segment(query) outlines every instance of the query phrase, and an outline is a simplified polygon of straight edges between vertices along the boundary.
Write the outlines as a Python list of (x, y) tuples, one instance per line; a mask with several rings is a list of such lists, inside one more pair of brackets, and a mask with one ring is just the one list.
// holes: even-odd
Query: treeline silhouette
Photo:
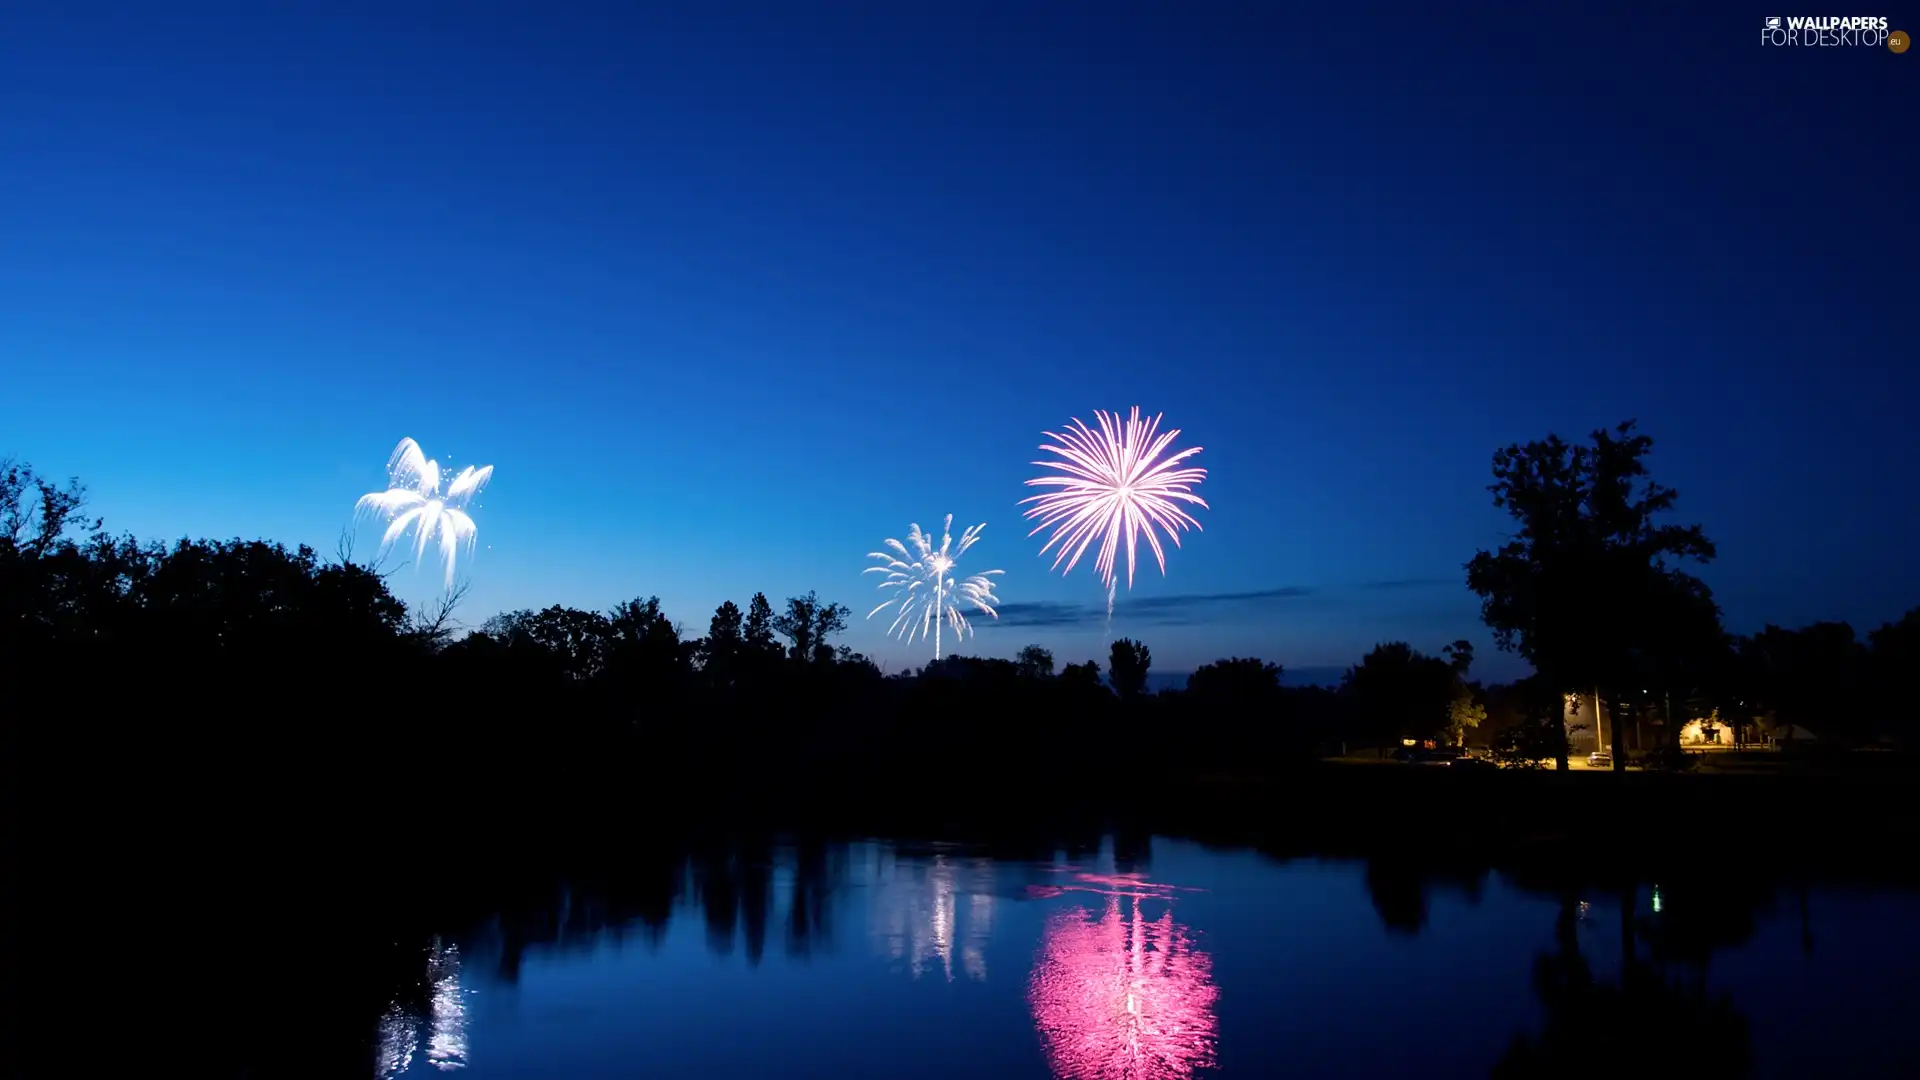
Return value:
[[(1106, 659), (1057, 666), (1047, 649), (1030, 645), (1013, 660), (957, 656), (891, 676), (841, 643), (849, 609), (816, 595), (722, 603), (699, 629), (685, 628), (648, 596), (599, 612), (559, 606), (497, 614), (467, 634), (456, 632), (457, 593), (431, 610), (410, 610), (391, 593), (382, 572), (343, 549), (333, 558), (264, 541), (137, 542), (87, 518), (80, 483), (57, 484), (20, 463), (0, 463), (0, 661), (12, 691), (6, 735), (41, 768), (77, 765), (87, 777), (170, 769), (183, 797), (207, 789), (189, 775), (264, 794), (369, 781), (397, 799), (393, 777), (491, 776), (523, 793), (540, 786), (576, 794), (613, 780), (635, 794), (693, 782), (757, 788), (765, 777), (886, 777), (964, 746), (997, 748), (990, 763), (1011, 777), (1098, 776), (1138, 760), (1171, 730), (1181, 742), (1159, 767), (1189, 773), (1267, 774), (1327, 754), (1396, 747), (1404, 740), (1495, 743), (1515, 765), (1568, 754), (1562, 701), (1603, 699), (1611, 716), (1656, 718), (1667, 741), (1690, 719), (1710, 719), (1742, 739), (1763, 723), (1799, 725), (1838, 745), (1913, 741), (1916, 719), (1906, 700), (1920, 667), (1920, 608), (1860, 639), (1845, 622), (1727, 635), (1706, 587), (1670, 563), (1713, 553), (1700, 530), (1652, 523), (1674, 503), (1673, 492), (1642, 481), (1650, 441), (1626, 424), (1582, 448), (1554, 438), (1496, 454), (1494, 495), (1524, 526), (1513, 544), (1475, 557), (1467, 575), (1501, 644), (1525, 655), (1540, 673), (1504, 687), (1472, 681), (1473, 649), (1463, 640), (1430, 655), (1403, 642), (1381, 643), (1350, 669), (1338, 688), (1282, 686), (1280, 665), (1250, 658), (1226, 658), (1194, 671), (1181, 691), (1147, 692), (1151, 648), (1130, 638), (1114, 642)], [(1617, 768), (1626, 766), (1621, 723), (1613, 724)]]

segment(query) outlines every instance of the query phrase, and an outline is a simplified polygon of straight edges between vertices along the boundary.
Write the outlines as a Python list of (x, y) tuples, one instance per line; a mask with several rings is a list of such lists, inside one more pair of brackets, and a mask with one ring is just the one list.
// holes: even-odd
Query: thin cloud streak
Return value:
[(1397, 590), (1455, 585), (1464, 586), (1464, 577), (1459, 579), (1441, 578), (1416, 578), (1380, 580), (1365, 583), (1359, 587), (1368, 590)]
[[(1123, 600), (1116, 605), (1113, 618), (1153, 626), (1187, 626), (1205, 623), (1208, 615), (1224, 608), (1244, 607), (1279, 601), (1313, 598), (1317, 603), (1340, 602), (1339, 593), (1395, 592), (1463, 585), (1460, 581), (1435, 577), (1377, 580), (1329, 591), (1307, 586), (1291, 585), (1250, 591), (1160, 596)], [(997, 607), (999, 619), (978, 624), (976, 629), (1072, 627), (1103, 623), (1107, 614), (1102, 606), (1062, 601), (1014, 602)]]
[[(1136, 619), (1149, 625), (1177, 626), (1198, 624), (1207, 611), (1224, 607), (1307, 597), (1315, 594), (1316, 590), (1302, 586), (1285, 586), (1245, 592), (1172, 595), (1124, 601), (1116, 605), (1114, 617)], [(1105, 607), (1068, 602), (1038, 601), (1004, 604), (998, 607), (998, 620), (977, 624), (978, 631), (993, 627), (1060, 627), (1086, 625), (1104, 622)]]

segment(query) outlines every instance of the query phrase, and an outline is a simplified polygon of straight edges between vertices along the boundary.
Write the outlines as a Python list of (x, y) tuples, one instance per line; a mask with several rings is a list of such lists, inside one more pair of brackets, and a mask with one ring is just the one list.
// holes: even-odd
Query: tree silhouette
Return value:
[(1130, 638), (1123, 638), (1113, 642), (1110, 650), (1109, 671), (1114, 689), (1123, 699), (1134, 699), (1144, 694), (1151, 663), (1151, 653), (1146, 645)]
[[(1556, 436), (1496, 451), (1493, 461), (1495, 505), (1507, 511), (1521, 527), (1513, 539), (1494, 552), (1479, 551), (1467, 566), (1468, 587), (1482, 598), (1482, 616), (1501, 648), (1524, 656), (1558, 693), (1587, 693), (1620, 686), (1645, 667), (1636, 654), (1660, 654), (1668, 668), (1682, 666), (1674, 648), (1694, 649), (1702, 635), (1692, 629), (1701, 600), (1711, 603), (1703, 584), (1669, 565), (1669, 560), (1711, 561), (1716, 550), (1698, 526), (1656, 525), (1653, 518), (1672, 510), (1678, 494), (1647, 479), (1644, 458), (1654, 443), (1628, 420), (1611, 431), (1595, 430), (1592, 446), (1574, 446)], [(1686, 635), (1659, 637), (1652, 629), (1677, 617), (1690, 625)], [(1622, 726), (1614, 724), (1615, 768), (1626, 767)], [(1568, 767), (1564, 737), (1555, 755), (1559, 769)]]
[(833, 635), (845, 631), (850, 611), (845, 605), (821, 602), (812, 590), (803, 597), (788, 598), (786, 612), (772, 618), (772, 629), (790, 641), (789, 657), (797, 663), (818, 664), (831, 663), (834, 656), (829, 640)]
[(47, 553), (62, 540), (69, 529), (89, 533), (99, 528), (100, 521), (79, 516), (85, 502), (85, 487), (74, 477), (63, 487), (36, 473), (31, 464), (0, 457), (0, 558), (15, 556), (35, 557)]
[(1377, 645), (1343, 676), (1343, 689), (1353, 702), (1364, 736), (1383, 752), (1388, 744), (1407, 737), (1418, 740), (1438, 739), (1448, 732), (1452, 721), (1451, 710), (1458, 681), (1457, 668), (1446, 661), (1422, 653), (1403, 642), (1390, 642)]
[(743, 631), (743, 612), (731, 601), (725, 601), (717, 607), (711, 619), (707, 635), (696, 643), (695, 653), (705, 686), (717, 692), (731, 691), (740, 673), (742, 658), (747, 646)]
[(1212, 662), (1202, 666), (1189, 675), (1186, 688), (1189, 693), (1208, 702), (1235, 703), (1250, 707), (1274, 702), (1278, 699), (1281, 686), (1282, 666), (1252, 658), (1231, 658)]
[(1016, 663), (1023, 678), (1038, 679), (1052, 677), (1055, 669), (1055, 659), (1052, 652), (1037, 645), (1029, 645), (1021, 649), (1017, 656)]
[(1463, 680), (1468, 677), (1474, 658), (1474, 650), (1470, 641), (1459, 639), (1442, 648), (1442, 654), (1457, 677)]
[(1181, 705), (1195, 716), (1215, 720), (1188, 733), (1194, 753), (1223, 764), (1266, 756), (1282, 748), (1297, 749), (1305, 740), (1304, 733), (1291, 729), (1287, 695), (1281, 687), (1282, 666), (1252, 658), (1230, 658), (1203, 665), (1188, 676)]
[(1487, 711), (1478, 691), (1477, 684), (1470, 682), (1468, 678), (1475, 652), (1471, 643), (1462, 638), (1443, 648), (1443, 653), (1454, 675), (1454, 688), (1449, 707), (1448, 737), (1455, 745), (1464, 745), (1469, 731), (1478, 729), (1487, 719)]
[(1920, 679), (1920, 607), (1916, 607), (1896, 621), (1885, 624), (1869, 634), (1870, 651), (1867, 664), (1866, 681), (1872, 711), (1889, 729), (1881, 733), (1911, 740), (1915, 734), (1915, 712), (1912, 706), (1915, 685)]
[(1103, 683), (1097, 662), (1089, 660), (1079, 664), (1069, 664), (1061, 671), (1060, 680), (1065, 687), (1081, 691), (1095, 691), (1106, 693), (1107, 689)]
[(630, 700), (643, 699), (662, 709), (669, 709), (680, 700), (686, 682), (692, 651), (683, 643), (672, 621), (662, 611), (658, 596), (622, 602), (608, 613), (605, 660), (612, 687)]
[(604, 670), (611, 636), (611, 621), (600, 613), (554, 605), (537, 612), (525, 610), (495, 616), (483, 624), (483, 632), (499, 640), (536, 648), (546, 655), (566, 679), (577, 682), (592, 680)]
[[(1858, 640), (1854, 628), (1845, 622), (1818, 622), (1794, 631), (1769, 625), (1742, 642), (1754, 693), (1781, 723), (1801, 726), (1819, 736), (1867, 737), (1877, 718), (1870, 716), (1866, 692), (1871, 656)], [(1881, 633), (1882, 657), (1891, 655), (1900, 643), (1897, 634)]]
[(757, 593), (750, 599), (742, 625), (743, 644), (735, 686), (744, 678), (750, 685), (749, 698), (758, 698), (767, 690), (786, 655), (786, 649), (779, 643), (774, 626), (774, 613), (764, 593)]

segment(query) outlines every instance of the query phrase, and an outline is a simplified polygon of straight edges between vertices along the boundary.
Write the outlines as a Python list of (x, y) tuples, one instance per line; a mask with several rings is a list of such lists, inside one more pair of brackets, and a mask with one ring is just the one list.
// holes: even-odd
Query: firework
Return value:
[(1045, 432), (1056, 443), (1041, 445), (1042, 451), (1058, 455), (1058, 460), (1032, 462), (1058, 473), (1025, 481), (1028, 486), (1056, 489), (1020, 501), (1035, 504), (1023, 516), (1040, 521), (1029, 536), (1050, 528), (1054, 530), (1040, 554), (1058, 548), (1052, 568), (1070, 573), (1088, 547), (1099, 538), (1095, 569), (1108, 591), (1108, 617), (1110, 622), (1117, 583), (1117, 554), (1124, 537), (1127, 562), (1127, 584), (1132, 588), (1138, 540), (1145, 539), (1165, 575), (1165, 553), (1155, 526), (1178, 548), (1180, 531), (1202, 527), (1180, 504), (1208, 507), (1192, 490), (1206, 477), (1206, 469), (1180, 464), (1200, 451), (1199, 446), (1163, 457), (1180, 430), (1158, 431), (1161, 415), (1143, 421), (1136, 405), (1124, 424), (1118, 414), (1096, 410), (1097, 432), (1074, 417), (1065, 433)]
[(939, 549), (934, 548), (930, 537), (916, 524), (910, 525), (906, 545), (894, 538), (884, 542), (888, 551), (872, 552), (868, 557), (882, 562), (863, 571), (886, 575), (878, 588), (893, 595), (868, 614), (868, 619), (892, 606), (896, 616), (888, 631), (911, 643), (917, 634), (923, 640), (931, 634), (936, 661), (941, 658), (941, 626), (944, 621), (963, 639), (971, 627), (962, 607), (970, 607), (997, 619), (993, 605), (1000, 602), (993, 592), (992, 577), (1004, 573), (998, 569), (962, 577), (954, 571), (958, 560), (977, 540), (984, 523), (965, 529), (956, 546), (950, 532), (952, 515), (946, 517)]
[(493, 472), (493, 466), (467, 467), (453, 477), (442, 494), (439, 463), (426, 457), (413, 438), (403, 438), (388, 462), (389, 489), (361, 496), (355, 510), (376, 513), (388, 519), (380, 550), (385, 551), (411, 527), (415, 532), (415, 561), (423, 557), (428, 544), (437, 540), (444, 563), (447, 589), (453, 588), (457, 552), (464, 546), (471, 552), (478, 528), (464, 507), (485, 486)]

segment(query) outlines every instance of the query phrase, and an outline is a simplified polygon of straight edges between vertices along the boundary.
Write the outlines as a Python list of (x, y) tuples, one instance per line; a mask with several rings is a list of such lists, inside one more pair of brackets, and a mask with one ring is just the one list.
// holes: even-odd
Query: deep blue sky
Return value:
[[(1030, 623), (1103, 597), (1089, 565), (1051, 577), (1016, 509), (1042, 431), (1098, 408), (1163, 410), (1209, 470), (1205, 532), (1139, 579), (1114, 628), (1147, 640), (1161, 669), (1249, 653), (1301, 668), (1348, 664), (1375, 640), (1486, 641), (1460, 567), (1505, 524), (1484, 490), (1496, 445), (1638, 417), (1659, 442), (1653, 466), (1722, 548), (1708, 576), (1734, 629), (1835, 617), (1873, 625), (1919, 602), (1915, 202), (1920, 56), (1877, 49), (1764, 49), (1760, 8), (1708, 17), (1458, 16), (1430, 7), (1299, 18), (1282, 5), (847, 4), (783, 1), (758, 5), (168, 5), (195, 15), (75, 17), (100, 5), (12, 6), (0, 21), (0, 451), (85, 480), (109, 525), (148, 537), (261, 535), (329, 550), (401, 435), (455, 464), (492, 463), (467, 615), (655, 594), (696, 633), (720, 600), (818, 590), (864, 614), (875, 602), (861, 556), (914, 521), (989, 522), (971, 568), (1003, 567), (1008, 619), (980, 633), (972, 651), (1005, 655), (1033, 640), (1072, 660), (1104, 652), (1098, 616), (1073, 628)], [(867, 624), (848, 637), (895, 668), (923, 657)], [(395, 582), (404, 598), (431, 596), (438, 576), (408, 569)], [(1272, 591), (1291, 595), (1241, 603), (1168, 599)]]

